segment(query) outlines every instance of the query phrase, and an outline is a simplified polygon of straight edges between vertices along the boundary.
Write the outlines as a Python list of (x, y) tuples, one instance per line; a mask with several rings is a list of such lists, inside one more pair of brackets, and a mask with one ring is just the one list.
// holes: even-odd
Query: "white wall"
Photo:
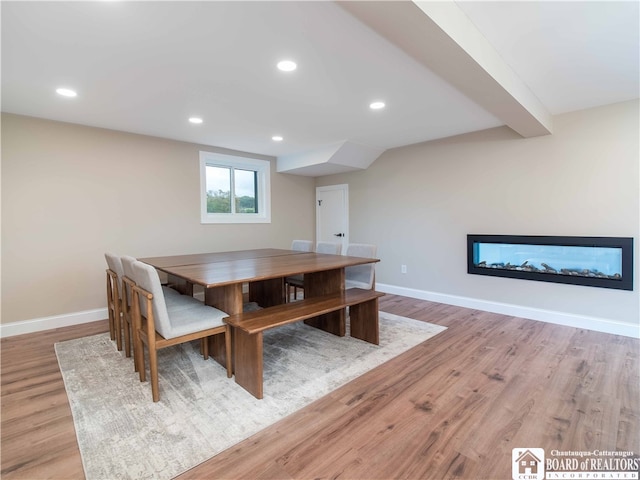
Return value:
[[(275, 158), (252, 155), (272, 161), (272, 223), (244, 225), (200, 225), (199, 196), (199, 150), (230, 152), (223, 149), (7, 114), (2, 114), (2, 322), (4, 326), (12, 322), (75, 317), (78, 321), (103, 318), (106, 301), (104, 252), (109, 251), (138, 257), (266, 247), (289, 248), (292, 238), (313, 238), (315, 226), (314, 205), (314, 179), (275, 172)], [(88, 311), (96, 315), (82, 315)]]
[[(640, 299), (638, 293), (640, 197), (638, 101), (632, 101), (554, 117), (554, 135), (525, 139), (504, 127), (386, 151), (367, 171), (318, 178), (317, 186), (348, 183), (350, 195), (350, 241), (376, 243), (381, 261), (376, 270), (377, 284), (388, 291), (540, 319), (564, 319), (577, 324), (592, 321), (622, 326), (625, 333), (638, 332)], [(466, 237), (468, 233), (491, 234), (634, 237), (634, 291), (627, 291), (473, 275), (466, 274)], [(401, 264), (407, 265), (408, 274), (400, 274)]]

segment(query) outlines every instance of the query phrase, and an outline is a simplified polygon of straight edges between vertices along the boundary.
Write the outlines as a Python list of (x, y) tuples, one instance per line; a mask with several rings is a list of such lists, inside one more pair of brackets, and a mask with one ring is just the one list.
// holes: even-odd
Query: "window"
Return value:
[(270, 223), (270, 161), (260, 160), (208, 152), (200, 152), (201, 202), (201, 223)]

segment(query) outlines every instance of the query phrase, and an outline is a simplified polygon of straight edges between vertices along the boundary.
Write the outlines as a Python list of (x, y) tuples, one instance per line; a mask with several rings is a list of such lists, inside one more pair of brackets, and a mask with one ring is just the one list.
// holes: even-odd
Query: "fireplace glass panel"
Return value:
[(620, 279), (622, 278), (622, 249), (611, 247), (599, 247), (515, 244), (476, 243), (477, 253), (474, 257), (474, 262), (478, 267), (510, 269), (524, 271), (529, 271), (553, 274)]
[(563, 237), (484, 235), (468, 235), (468, 273), (474, 274), (583, 285), (629, 290), (633, 290), (633, 239), (617, 237)]

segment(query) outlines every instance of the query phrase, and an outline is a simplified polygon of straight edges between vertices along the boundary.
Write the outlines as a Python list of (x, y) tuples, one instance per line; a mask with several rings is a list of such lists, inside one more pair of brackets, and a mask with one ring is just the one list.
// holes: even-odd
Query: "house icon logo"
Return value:
[(512, 451), (512, 476), (513, 480), (544, 480), (545, 476), (544, 466), (545, 458), (545, 454), (544, 449), (538, 448), (514, 448)]

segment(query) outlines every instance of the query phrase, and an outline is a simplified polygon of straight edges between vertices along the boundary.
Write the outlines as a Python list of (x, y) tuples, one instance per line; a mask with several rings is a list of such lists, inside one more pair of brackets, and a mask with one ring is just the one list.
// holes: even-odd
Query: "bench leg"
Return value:
[(377, 345), (379, 344), (379, 330), (378, 307), (378, 298), (372, 300), (361, 304), (354, 305), (350, 307), (350, 333), (352, 337), (358, 338), (367, 342)]
[(249, 334), (235, 327), (233, 334), (234, 348), (233, 347), (235, 381), (258, 399), (263, 399), (263, 333)]

